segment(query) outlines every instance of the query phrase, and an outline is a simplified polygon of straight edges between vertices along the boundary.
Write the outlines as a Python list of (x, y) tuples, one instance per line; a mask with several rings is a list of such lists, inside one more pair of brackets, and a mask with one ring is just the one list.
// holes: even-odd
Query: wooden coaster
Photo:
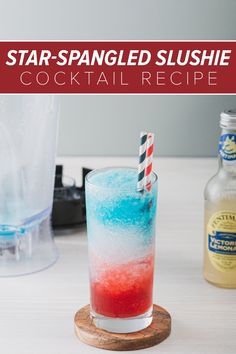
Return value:
[(107, 332), (107, 331), (97, 328), (93, 323), (90, 317), (90, 306), (88, 305), (79, 310), (76, 314), (74, 320), (76, 333), (80, 340), (85, 343), (95, 347), (109, 350), (124, 351), (141, 349), (150, 347), (160, 343), (168, 337), (171, 331), (171, 315), (163, 308), (156, 305), (153, 306), (153, 320), (150, 326), (145, 329), (138, 332), (124, 334)]

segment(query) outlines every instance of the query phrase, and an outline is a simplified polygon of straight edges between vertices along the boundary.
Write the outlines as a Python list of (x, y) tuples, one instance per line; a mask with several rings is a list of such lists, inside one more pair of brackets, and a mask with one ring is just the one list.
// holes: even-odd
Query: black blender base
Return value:
[(73, 183), (69, 185), (64, 182), (63, 171), (63, 165), (57, 165), (56, 170), (53, 205), (52, 216), (52, 226), (54, 230), (72, 229), (77, 228), (81, 226), (86, 224), (85, 197), (85, 176), (92, 170), (85, 168), (82, 169), (83, 178), (83, 182), (81, 187), (76, 187), (74, 180), (70, 179)]

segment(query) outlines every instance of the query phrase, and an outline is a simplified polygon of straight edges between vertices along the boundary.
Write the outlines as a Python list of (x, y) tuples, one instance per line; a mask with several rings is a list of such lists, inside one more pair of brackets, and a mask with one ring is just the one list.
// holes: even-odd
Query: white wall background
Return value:
[[(235, 23), (236, 5), (236, 0), (102, 0), (0, 0), (0, 39), (236, 39), (236, 27)], [(215, 155), (217, 142), (219, 113), (224, 109), (236, 106), (236, 96), (67, 96), (62, 98), (61, 119), (59, 141), (59, 155), (132, 155), (137, 153), (137, 139), (140, 129), (150, 129), (158, 134), (158, 153), (163, 156), (208, 156)]]

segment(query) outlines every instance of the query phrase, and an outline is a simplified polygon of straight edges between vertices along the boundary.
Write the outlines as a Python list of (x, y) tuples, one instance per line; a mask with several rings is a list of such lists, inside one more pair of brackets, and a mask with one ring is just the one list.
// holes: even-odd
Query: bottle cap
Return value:
[(221, 113), (220, 127), (226, 129), (232, 130), (236, 130), (236, 109), (230, 109), (232, 110), (227, 110)]

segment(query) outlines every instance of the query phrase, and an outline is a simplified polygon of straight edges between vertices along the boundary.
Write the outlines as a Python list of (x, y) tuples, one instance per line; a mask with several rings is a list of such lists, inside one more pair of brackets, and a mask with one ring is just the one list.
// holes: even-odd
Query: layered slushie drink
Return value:
[(96, 325), (109, 331), (124, 333), (140, 330), (148, 326), (152, 320), (152, 299), (154, 258), (155, 224), (157, 196), (157, 176), (152, 172), (151, 179), (151, 189), (139, 191), (137, 189), (137, 170), (130, 168), (109, 168), (94, 171), (88, 174), (86, 180), (86, 197), (87, 225), (89, 249), (90, 281), (91, 307), (91, 314)]

